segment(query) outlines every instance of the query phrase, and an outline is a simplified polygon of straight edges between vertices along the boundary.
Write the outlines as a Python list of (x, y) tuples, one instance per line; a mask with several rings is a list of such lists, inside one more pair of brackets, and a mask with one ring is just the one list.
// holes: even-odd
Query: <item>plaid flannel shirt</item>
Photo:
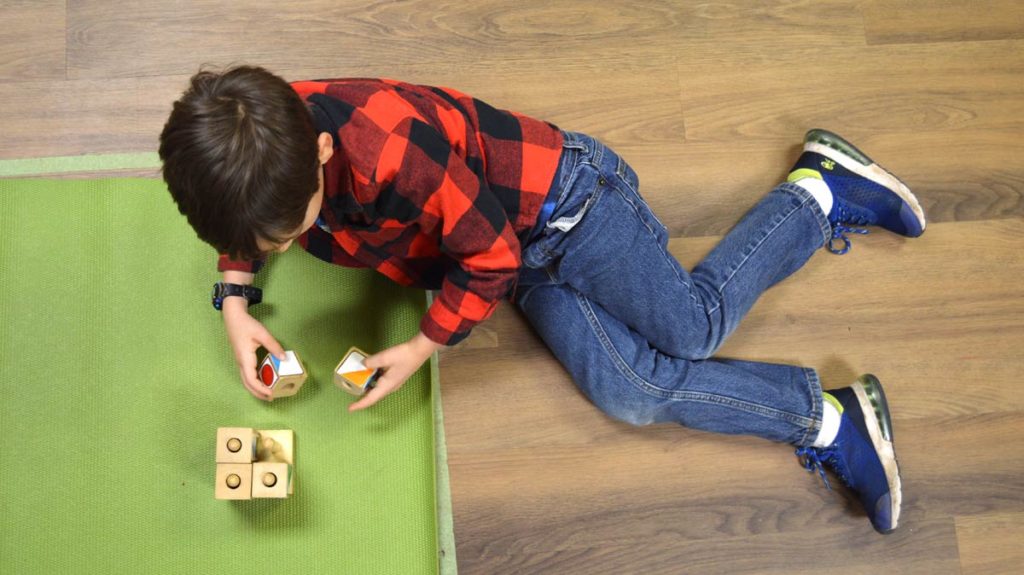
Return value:
[[(475, 325), (489, 316), (514, 285), (521, 263), (520, 242), (533, 228), (556, 173), (561, 151), (562, 133), (553, 125), (497, 108), (454, 90), (376, 79), (341, 79), (292, 83), (293, 88), (308, 103), (317, 131), (333, 135), (335, 153), (325, 167), (324, 202), (317, 225), (297, 239), (300, 245), (318, 258), (340, 265), (373, 268), (400, 284), (440, 290), (421, 322), (421, 331), (433, 341), (449, 345), (464, 339)], [(217, 269), (256, 272), (263, 262), (235, 262), (222, 255)]]

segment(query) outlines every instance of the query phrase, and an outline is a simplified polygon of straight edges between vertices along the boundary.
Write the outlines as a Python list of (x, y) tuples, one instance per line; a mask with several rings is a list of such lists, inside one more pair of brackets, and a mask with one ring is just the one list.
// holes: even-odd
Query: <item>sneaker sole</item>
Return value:
[(902, 499), (900, 474), (893, 444), (893, 435), (891, 418), (886, 398), (880, 381), (873, 375), (867, 374), (862, 376), (852, 385), (852, 389), (864, 414), (873, 414), (875, 417), (865, 417), (865, 424), (874, 447), (885, 472), (890, 492), (892, 525), (883, 533), (889, 533), (897, 528), (900, 514)]
[(921, 227), (921, 234), (925, 230), (926, 222), (924, 211), (916, 197), (900, 179), (880, 166), (852, 144), (838, 135), (823, 129), (811, 129), (805, 136), (804, 150), (822, 155), (836, 161), (846, 169), (883, 186), (892, 191), (911, 208)]

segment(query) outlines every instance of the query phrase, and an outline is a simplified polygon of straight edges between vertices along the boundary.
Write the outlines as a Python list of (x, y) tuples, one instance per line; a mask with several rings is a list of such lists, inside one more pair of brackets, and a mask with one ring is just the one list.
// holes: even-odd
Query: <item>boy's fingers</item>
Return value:
[(366, 368), (372, 369), (376, 369), (385, 367), (387, 350), (386, 350), (367, 357), (363, 363)]
[(242, 367), (241, 374), (243, 383), (250, 393), (259, 399), (266, 401), (271, 400), (270, 392), (263, 387), (260, 382), (255, 376), (254, 370), (248, 370)]
[(262, 385), (257, 376), (256, 372), (257, 371), (255, 349), (242, 355), (238, 361), (242, 382), (251, 394), (260, 399), (267, 400), (271, 399), (270, 392)]
[(285, 358), (285, 350), (270, 333), (270, 332), (264, 329), (261, 334), (261, 339), (259, 343), (272, 354), (279, 359), (284, 360)]
[(362, 398), (358, 401), (350, 405), (348, 409), (352, 412), (368, 408), (376, 403), (391, 391), (388, 386), (379, 385), (372, 389)]

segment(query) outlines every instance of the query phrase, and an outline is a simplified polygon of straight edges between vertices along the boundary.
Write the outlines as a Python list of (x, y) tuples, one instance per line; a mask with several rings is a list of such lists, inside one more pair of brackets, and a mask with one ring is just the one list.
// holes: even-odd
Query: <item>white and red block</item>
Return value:
[(302, 385), (306, 381), (308, 374), (295, 351), (285, 351), (286, 359), (281, 361), (269, 352), (259, 367), (258, 376), (260, 381), (264, 387), (270, 390), (272, 398), (286, 397), (294, 395), (298, 392)]

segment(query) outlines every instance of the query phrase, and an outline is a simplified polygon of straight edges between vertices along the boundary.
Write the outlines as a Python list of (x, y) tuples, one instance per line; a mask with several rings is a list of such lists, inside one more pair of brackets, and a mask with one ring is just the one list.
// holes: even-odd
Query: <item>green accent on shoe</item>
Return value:
[(865, 394), (870, 402), (874, 415), (878, 422), (882, 436), (886, 441), (893, 442), (893, 437), (891, 417), (886, 398), (880, 383), (876, 377), (870, 374), (865, 374), (858, 379), (862, 383)]
[(874, 163), (869, 157), (843, 138), (829, 131), (821, 129), (812, 129), (805, 134), (805, 143), (810, 142), (818, 143), (829, 147), (839, 151), (861, 164), (867, 166)]
[(840, 415), (844, 412), (844, 408), (837, 398), (827, 392), (823, 392), (823, 400), (826, 401), (835, 407)]
[(790, 173), (787, 179), (787, 182), (792, 183), (802, 179), (809, 178), (825, 181), (818, 171), (807, 168), (800, 168)]

